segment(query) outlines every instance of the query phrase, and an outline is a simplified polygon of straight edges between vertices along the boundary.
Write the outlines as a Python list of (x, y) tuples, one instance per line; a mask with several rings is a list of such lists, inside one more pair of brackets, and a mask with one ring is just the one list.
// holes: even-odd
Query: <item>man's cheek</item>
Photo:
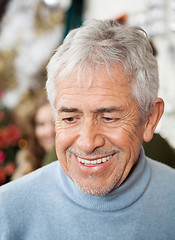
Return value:
[(66, 151), (68, 147), (70, 147), (72, 143), (71, 137), (70, 133), (66, 130), (61, 128), (57, 128), (56, 133), (56, 146), (57, 150), (59, 153), (60, 154), (65, 154)]
[(59, 136), (62, 132), (62, 126), (60, 122), (58, 121), (56, 121), (55, 126), (56, 138), (59, 137)]

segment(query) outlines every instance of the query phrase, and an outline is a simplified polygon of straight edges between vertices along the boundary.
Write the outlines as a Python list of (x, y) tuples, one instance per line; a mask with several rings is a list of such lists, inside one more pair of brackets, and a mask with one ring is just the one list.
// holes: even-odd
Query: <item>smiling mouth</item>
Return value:
[(99, 158), (95, 160), (89, 160), (78, 157), (77, 158), (79, 162), (86, 166), (97, 166), (99, 164), (107, 162), (113, 155), (109, 155), (109, 156), (101, 158)]

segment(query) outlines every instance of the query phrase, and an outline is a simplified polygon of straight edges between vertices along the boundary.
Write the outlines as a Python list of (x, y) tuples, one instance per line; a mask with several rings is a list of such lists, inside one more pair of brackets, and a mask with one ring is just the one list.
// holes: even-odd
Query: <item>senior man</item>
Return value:
[(71, 31), (56, 52), (48, 65), (48, 78), (46, 86), (49, 100), (52, 106), (55, 123), (56, 135), (56, 150), (59, 161), (54, 162), (22, 178), (2, 187), (0, 191), (0, 240), (27, 239), (92, 240), (102, 239), (109, 240), (139, 240), (143, 239), (156, 240), (175, 240), (175, 228), (174, 224), (175, 216), (175, 170), (162, 164), (147, 158), (144, 153), (142, 146), (142, 141), (150, 141), (163, 112), (164, 106), (163, 100), (158, 97), (158, 72), (156, 60), (153, 55), (151, 46), (145, 32), (139, 28), (120, 26), (117, 22), (110, 20), (92, 20), (87, 22), (81, 27)]

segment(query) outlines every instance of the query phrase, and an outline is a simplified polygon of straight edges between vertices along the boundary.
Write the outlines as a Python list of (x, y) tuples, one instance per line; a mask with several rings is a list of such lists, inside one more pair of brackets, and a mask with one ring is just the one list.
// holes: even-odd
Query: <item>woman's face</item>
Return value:
[(51, 108), (48, 102), (46, 104), (40, 107), (37, 112), (35, 118), (35, 134), (38, 141), (40, 145), (46, 152), (50, 151), (53, 147), (55, 142), (55, 132), (54, 125), (52, 119), (52, 115)]

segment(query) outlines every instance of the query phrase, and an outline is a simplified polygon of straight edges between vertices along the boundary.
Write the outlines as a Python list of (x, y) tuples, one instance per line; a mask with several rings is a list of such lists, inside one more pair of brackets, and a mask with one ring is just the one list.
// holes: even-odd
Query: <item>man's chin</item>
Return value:
[(113, 184), (109, 186), (103, 186), (93, 183), (86, 185), (81, 184), (83, 183), (78, 183), (76, 180), (72, 179), (72, 180), (75, 184), (80, 190), (81, 191), (86, 194), (89, 195), (98, 197), (99, 196), (103, 196), (107, 194), (113, 190), (115, 185), (116, 184)]

